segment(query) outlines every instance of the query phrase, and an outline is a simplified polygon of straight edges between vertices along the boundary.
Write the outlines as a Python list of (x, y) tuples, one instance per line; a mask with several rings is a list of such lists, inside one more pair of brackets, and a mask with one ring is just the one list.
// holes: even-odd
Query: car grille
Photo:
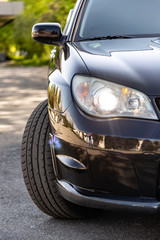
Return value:
[(157, 106), (160, 112), (160, 98), (156, 98), (155, 101)]

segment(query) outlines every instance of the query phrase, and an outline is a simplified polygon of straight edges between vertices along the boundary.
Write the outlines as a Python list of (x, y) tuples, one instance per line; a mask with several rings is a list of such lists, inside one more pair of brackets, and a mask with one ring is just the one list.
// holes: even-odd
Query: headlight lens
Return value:
[(72, 87), (72, 92), (75, 100), (80, 108), (88, 114), (93, 116), (102, 118), (121, 117), (133, 117), (138, 118), (153, 119), (157, 120), (158, 119), (150, 100), (146, 95), (134, 89), (107, 81), (95, 78), (77, 75), (73, 78)]

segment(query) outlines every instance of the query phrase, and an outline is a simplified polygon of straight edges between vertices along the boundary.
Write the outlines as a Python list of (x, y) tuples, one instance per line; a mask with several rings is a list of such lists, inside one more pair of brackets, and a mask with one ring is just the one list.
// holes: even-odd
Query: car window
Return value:
[(160, 0), (136, 0), (132, 1), (126, 0), (89, 0), (86, 5), (83, 16), (81, 20), (80, 25), (78, 32), (78, 37), (81, 38), (98, 37), (102, 36), (115, 35), (127, 35), (148, 34), (160, 34), (160, 15), (159, 11), (160, 7)]

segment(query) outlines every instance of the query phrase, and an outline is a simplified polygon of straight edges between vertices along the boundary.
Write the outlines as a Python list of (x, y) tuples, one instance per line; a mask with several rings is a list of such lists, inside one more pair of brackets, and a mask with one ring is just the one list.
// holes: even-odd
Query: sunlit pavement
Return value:
[(84, 220), (56, 220), (42, 213), (37, 208), (32, 202), (26, 190), (22, 177), (20, 161), (20, 147), (23, 130), (27, 120), (32, 111), (38, 103), (47, 98), (47, 67), (36, 68), (32, 67), (7, 67), (0, 64), (0, 240), (39, 240), (43, 239), (48, 240), (71, 240), (113, 240), (128, 240), (132, 239), (137, 240), (160, 240), (160, 214), (152, 215), (120, 212), (105, 211), (95, 218)]
[(31, 112), (38, 103), (47, 98), (47, 67), (36, 68), (22, 67), (6, 67), (0, 64), (0, 134), (6, 135), (6, 133), (11, 135), (11, 133), (15, 135), (22, 134), (23, 129), (25, 125), (27, 119)]

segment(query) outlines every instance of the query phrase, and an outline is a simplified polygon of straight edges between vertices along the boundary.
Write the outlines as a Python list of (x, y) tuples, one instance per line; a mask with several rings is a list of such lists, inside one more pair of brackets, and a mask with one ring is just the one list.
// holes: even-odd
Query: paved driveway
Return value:
[(31, 112), (38, 103), (46, 98), (47, 80), (46, 82), (47, 71), (47, 67), (37, 68), (23, 67), (19, 68), (15, 67), (6, 67), (0, 64), (0, 240), (51, 240), (100, 240), (147, 240), (160, 240), (160, 215), (148, 215), (131, 213), (106, 211), (102, 212), (97, 218), (92, 219), (72, 221), (70, 220), (56, 220), (42, 213), (37, 208), (32, 202), (26, 190), (22, 177), (20, 161), (20, 148), (22, 133), (27, 119)]

